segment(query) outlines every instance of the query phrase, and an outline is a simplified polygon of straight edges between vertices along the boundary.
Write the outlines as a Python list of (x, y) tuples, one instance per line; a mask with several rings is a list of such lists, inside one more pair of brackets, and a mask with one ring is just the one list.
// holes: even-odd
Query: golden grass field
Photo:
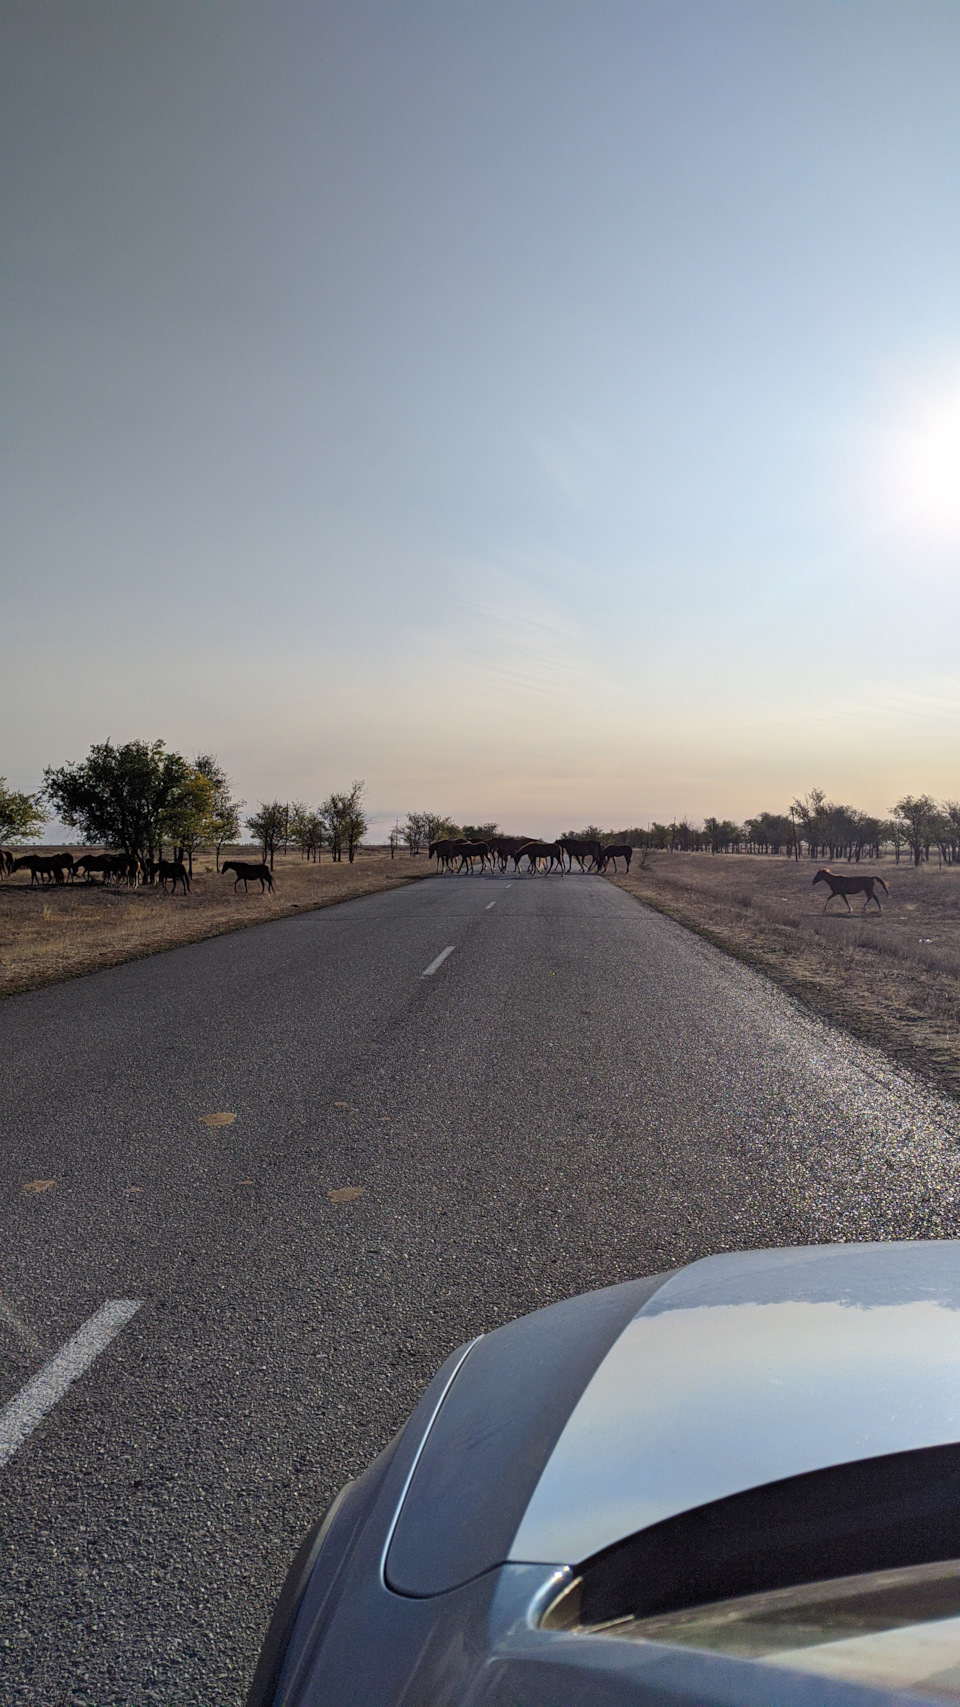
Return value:
[[(234, 892), (234, 877), (217, 875), (212, 854), (195, 858), (192, 893), (186, 897), (146, 885), (135, 889), (121, 885), (79, 882), (31, 888), (29, 872), (19, 872), (0, 881), (0, 997), (250, 925), (389, 888), (430, 875), (426, 854), (414, 859), (402, 852), (393, 860), (384, 851), (360, 849), (354, 862), (307, 864), (298, 854), (278, 855), (274, 871), (275, 893), (261, 895), (258, 884)], [(250, 849), (225, 851), (223, 857), (259, 858)]]
[[(865, 874), (879, 872), (890, 889), (889, 902), (880, 891), (883, 916), (872, 907), (864, 918), (860, 912), (864, 897), (851, 897), (852, 918), (837, 899), (824, 916), (825, 888), (811, 888), (818, 862), (751, 855), (711, 855), (656, 852), (638, 870), (636, 854), (632, 874), (611, 879), (621, 887), (768, 974), (790, 992), (955, 1095), (960, 1094), (960, 868), (895, 864), (893, 857), (864, 863)], [(839, 864), (834, 869), (856, 873), (856, 867)]]

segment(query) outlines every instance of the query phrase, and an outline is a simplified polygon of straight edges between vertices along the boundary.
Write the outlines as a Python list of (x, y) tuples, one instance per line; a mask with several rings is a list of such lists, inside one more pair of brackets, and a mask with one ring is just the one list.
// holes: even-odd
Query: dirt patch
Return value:
[(811, 889), (815, 864), (763, 856), (654, 853), (643, 869), (609, 880), (763, 972), (806, 1003), (956, 1096), (960, 1095), (960, 868), (896, 866), (893, 859), (867, 863), (865, 872), (880, 872), (890, 889), (889, 901), (881, 894), (884, 915), (859, 913), (863, 898), (852, 898), (853, 916), (848, 916), (837, 899), (824, 916), (824, 888)]
[(354, 863), (307, 863), (297, 855), (278, 855), (274, 872), (275, 893), (260, 895), (258, 884), (235, 892), (232, 875), (217, 875), (211, 856), (195, 860), (191, 895), (172, 895), (157, 888), (81, 882), (31, 888), (29, 872), (18, 873), (0, 883), (0, 996), (5, 996), (244, 927), (406, 884), (432, 875), (427, 859), (360, 850)]

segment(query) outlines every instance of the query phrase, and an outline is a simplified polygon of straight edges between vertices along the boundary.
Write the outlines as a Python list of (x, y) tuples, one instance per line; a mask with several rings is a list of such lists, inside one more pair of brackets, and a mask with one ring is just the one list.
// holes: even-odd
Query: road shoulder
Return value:
[(426, 858), (415, 861), (362, 851), (354, 862), (311, 864), (291, 855), (276, 859), (274, 893), (260, 894), (256, 883), (246, 892), (206, 862), (196, 868), (190, 895), (171, 895), (153, 887), (133, 888), (95, 883), (30, 888), (26, 882), (0, 884), (0, 998), (15, 995), (199, 941), (421, 881), (434, 874)]
[(895, 1064), (912, 1070), (954, 1098), (960, 1096), (960, 980), (904, 957), (879, 952), (874, 945), (829, 926), (823, 935), (816, 928), (799, 931), (793, 917), (778, 918), (743, 891), (741, 863), (737, 885), (707, 887), (653, 863), (631, 874), (607, 875), (607, 880), (650, 907), (706, 939), (726, 953), (763, 973), (782, 989), (861, 1040), (881, 1049)]

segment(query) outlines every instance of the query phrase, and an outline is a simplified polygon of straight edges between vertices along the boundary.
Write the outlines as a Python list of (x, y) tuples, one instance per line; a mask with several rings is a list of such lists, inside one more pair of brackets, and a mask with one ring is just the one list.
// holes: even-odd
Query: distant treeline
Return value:
[[(742, 824), (709, 816), (700, 826), (685, 820), (608, 830), (592, 824), (565, 832), (572, 837), (599, 840), (602, 844), (627, 843), (639, 849), (718, 854), (725, 853), (779, 855), (795, 859), (859, 862), (864, 859), (879, 859), (886, 850), (892, 850), (898, 863), (904, 854), (918, 865), (935, 855), (941, 864), (960, 863), (960, 801), (936, 801), (927, 795), (905, 795), (890, 810), (891, 816), (883, 820), (850, 806), (828, 801), (823, 790), (815, 789), (781, 813), (764, 812)], [(497, 823), (458, 826), (453, 820), (431, 813), (410, 814), (404, 826), (397, 825), (390, 841), (417, 853), (432, 841), (451, 834), (481, 841), (500, 832)]]
[[(242, 819), (243, 801), (233, 799), (231, 782), (213, 754), (200, 754), (190, 761), (158, 741), (95, 744), (84, 761), (45, 769), (42, 787), (34, 794), (8, 789), (0, 776), (0, 844), (18, 844), (38, 836), (52, 813), (80, 832), (85, 842), (153, 861), (169, 846), (175, 859), (189, 862), (201, 846), (220, 850), (239, 838), (243, 823), (272, 866), (277, 849), (297, 846), (306, 860), (319, 860), (326, 846), (334, 860), (352, 860), (368, 828), (361, 780), (312, 807), (301, 801), (261, 801), (257, 811)], [(898, 863), (904, 853), (918, 865), (935, 855), (940, 863), (960, 865), (960, 801), (936, 801), (927, 794), (902, 796), (883, 819), (828, 800), (824, 790), (814, 789), (780, 813), (764, 812), (742, 824), (709, 816), (701, 826), (685, 820), (605, 830), (595, 825), (565, 832), (573, 837), (677, 852), (763, 854), (835, 862), (877, 859), (890, 848)], [(497, 823), (457, 824), (451, 817), (428, 812), (410, 812), (402, 826), (398, 819), (388, 839), (392, 857), (402, 846), (415, 856), (435, 841), (451, 837), (482, 841), (501, 832)]]
[(898, 864), (903, 854), (918, 865), (934, 856), (943, 864), (960, 863), (960, 802), (950, 800), (938, 802), (928, 795), (905, 795), (890, 809), (891, 817), (882, 819), (846, 805), (828, 801), (823, 790), (815, 789), (783, 813), (763, 812), (741, 824), (708, 816), (700, 827), (684, 819), (670, 823), (603, 831), (591, 825), (576, 834), (596, 836), (603, 842), (623, 841), (640, 848), (688, 852), (780, 855), (796, 859), (859, 862), (864, 859), (879, 859), (886, 850), (892, 850)]

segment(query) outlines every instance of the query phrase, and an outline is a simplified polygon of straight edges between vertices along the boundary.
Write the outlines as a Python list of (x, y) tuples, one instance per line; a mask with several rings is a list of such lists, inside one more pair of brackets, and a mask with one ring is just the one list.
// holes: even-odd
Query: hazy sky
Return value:
[(881, 810), (906, 788), (960, 796), (960, 7), (955, 0), (444, 0), (375, 5), (362, 0), (23, 0), (0, 4), (4, 409), (0, 771), (24, 788), (98, 739), (163, 736), (182, 751), (216, 750), (246, 797), (318, 797), (361, 776), (380, 821), (420, 807), (531, 830), (781, 808), (809, 786)]

